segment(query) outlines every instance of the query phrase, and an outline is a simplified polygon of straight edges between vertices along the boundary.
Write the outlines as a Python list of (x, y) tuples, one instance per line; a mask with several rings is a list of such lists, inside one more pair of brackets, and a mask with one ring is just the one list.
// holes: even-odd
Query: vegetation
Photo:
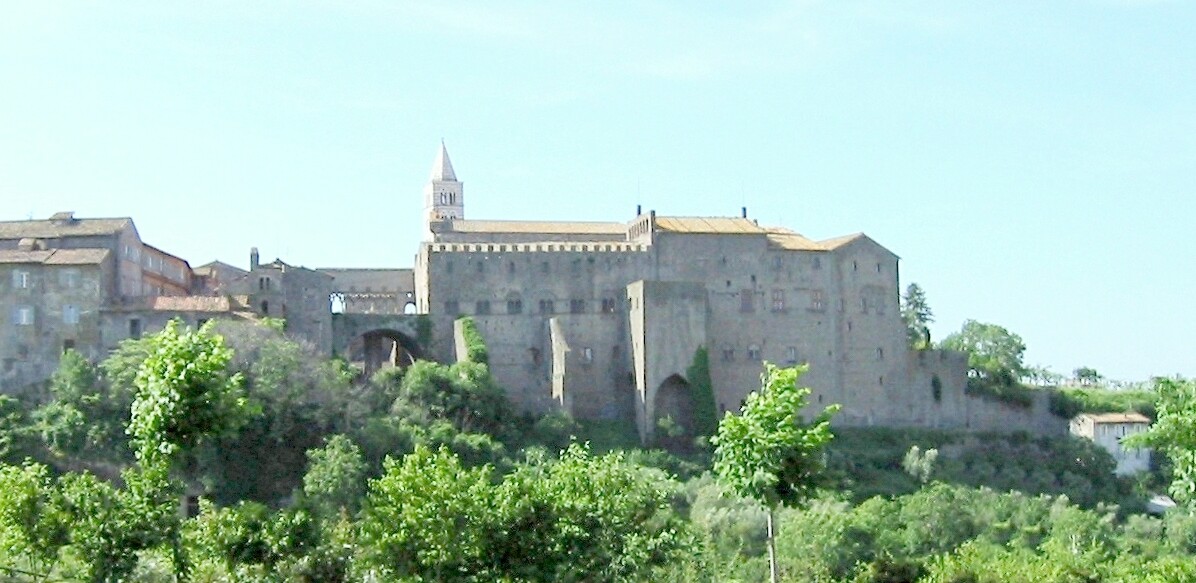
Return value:
[[(1112, 458), (1086, 441), (904, 429), (837, 429), (832, 440), (825, 412), (810, 421), (796, 417), (808, 394), (796, 386), (797, 370), (769, 368), (760, 392), (719, 424), (713, 453), (700, 449), (686, 457), (636, 447), (635, 427), (624, 421), (575, 421), (562, 414), (533, 417), (516, 414), (483, 362), (429, 363), (384, 370), (362, 385), (340, 361), (325, 361), (270, 327), (224, 322), (193, 331), (174, 324), (161, 334), (127, 342), (100, 364), (69, 353), (44, 393), (29, 402), (0, 398), (0, 579), (18, 581), (555, 581), (758, 581), (767, 567), (771, 520), (776, 578), (787, 581), (1179, 581), (1196, 579), (1196, 515), (1191, 511), (1194, 383), (1175, 379), (1159, 385), (1158, 429), (1142, 439), (1167, 453), (1174, 494), (1189, 505), (1157, 518), (1137, 514), (1150, 482), (1112, 479)], [(1086, 409), (1137, 397), (1085, 387), (1078, 398)], [(178, 514), (183, 493), (202, 493), (189, 518)], [(695, 355), (689, 379), (702, 379), (700, 355)]]
[(1157, 396), (1156, 391), (1140, 390), (1112, 390), (1099, 387), (1063, 387), (1052, 391), (1050, 399), (1051, 412), (1062, 418), (1069, 419), (1081, 413), (1101, 413), (1138, 412), (1152, 419), (1156, 416), (1155, 403)]
[(476, 324), (472, 317), (463, 317), (458, 320), (461, 325), (461, 330), (466, 347), (466, 358), (471, 362), (481, 364), (489, 364), (489, 356), (488, 349), (481, 334), (477, 328)]
[(901, 314), (906, 326), (910, 347), (919, 350), (931, 348), (932, 344), (929, 324), (934, 322), (933, 312), (929, 306), (924, 290), (916, 283), (910, 283), (901, 299)]
[(709, 353), (707, 348), (703, 346), (695, 352), (693, 361), (686, 371), (686, 376), (688, 380), (693, 400), (693, 407), (694, 435), (701, 437), (708, 437), (713, 435), (718, 425), (717, 408), (709, 366)]
[(1128, 443), (1132, 446), (1149, 446), (1166, 455), (1171, 465), (1171, 476), (1170, 493), (1176, 500), (1196, 505), (1196, 381), (1162, 378), (1157, 380), (1156, 389), (1158, 395), (1157, 408), (1157, 420), (1148, 432), (1129, 438)]
[(716, 475), (736, 494), (760, 502), (766, 509), (768, 545), (771, 579), (775, 583), (778, 579), (773, 515), (779, 506), (801, 504), (815, 488), (817, 475), (822, 469), (821, 449), (831, 440), (830, 419), (840, 408), (836, 404), (828, 407), (808, 424), (802, 422), (798, 413), (807, 405), (810, 389), (797, 387), (796, 382), (805, 367), (780, 368), (766, 362), (761, 390), (748, 395), (739, 415), (727, 414), (719, 424), (718, 432), (711, 442), (716, 446), (713, 468)]

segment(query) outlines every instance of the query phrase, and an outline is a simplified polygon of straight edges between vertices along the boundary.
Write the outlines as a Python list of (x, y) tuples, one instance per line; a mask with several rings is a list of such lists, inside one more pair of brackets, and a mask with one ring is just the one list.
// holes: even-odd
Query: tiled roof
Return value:
[(150, 299), (149, 309), (157, 311), (209, 312), (231, 312), (231, 302), (227, 296), (158, 296)]
[(683, 233), (718, 233), (741, 234), (759, 234), (766, 233), (765, 229), (756, 224), (754, 220), (738, 217), (656, 217), (655, 222), (657, 229), (668, 232)]
[(50, 265), (84, 265), (97, 264), (102, 262), (107, 258), (110, 253), (107, 249), (56, 249), (52, 254), (44, 263)]
[(862, 233), (856, 233), (854, 234), (828, 239), (819, 242), (825, 249), (832, 250), (841, 247), (866, 236)]
[(210, 275), (216, 271), (221, 271), (243, 275), (249, 273), (242, 269), (220, 261), (214, 261), (191, 269), (197, 275), (203, 276)]
[(568, 222), (546, 221), (500, 221), (478, 220), (453, 220), (452, 225), (452, 231), (463, 233), (509, 233), (532, 234), (624, 234), (627, 229), (626, 224), (613, 222)]
[(777, 248), (789, 250), (812, 251), (822, 251), (826, 249), (819, 243), (794, 232), (783, 229), (770, 229), (767, 236), (770, 245)]
[(90, 236), (114, 234), (124, 229), (132, 220), (128, 218), (111, 218), (107, 219), (79, 219), (56, 221), (48, 220), (0, 221), (0, 239), (43, 238), (54, 238), (70, 236)]
[(108, 257), (109, 251), (105, 249), (54, 249), (50, 250), (23, 251), (17, 250), (0, 250), (0, 264), (37, 264), (60, 265), (89, 265), (101, 263)]
[(1092, 419), (1096, 423), (1137, 423), (1150, 424), (1150, 419), (1143, 415), (1138, 413), (1085, 413), (1076, 417), (1084, 417)]

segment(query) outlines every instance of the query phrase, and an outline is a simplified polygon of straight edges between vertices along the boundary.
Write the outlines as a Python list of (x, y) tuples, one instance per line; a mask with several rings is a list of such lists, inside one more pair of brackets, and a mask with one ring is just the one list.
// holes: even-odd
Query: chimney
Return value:
[(636, 212), (636, 216), (638, 216), (642, 215), (642, 205), (638, 204), (637, 203)]
[(741, 207), (741, 217), (743, 218), (747, 218), (747, 208), (748, 207), (745, 206)]
[(252, 247), (250, 253), (250, 271), (256, 270), (259, 266), (260, 262), (259, 252), (257, 247)]

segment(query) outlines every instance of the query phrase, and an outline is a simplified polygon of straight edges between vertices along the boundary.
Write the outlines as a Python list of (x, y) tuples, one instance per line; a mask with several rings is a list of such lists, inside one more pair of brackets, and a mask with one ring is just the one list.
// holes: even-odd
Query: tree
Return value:
[(1092, 367), (1083, 366), (1075, 369), (1073, 372), (1074, 377), (1076, 381), (1083, 385), (1096, 385), (1101, 383), (1105, 378)]
[(383, 476), (371, 482), (361, 521), (361, 570), (374, 572), (381, 580), (410, 579), (437, 581), (467, 580), (472, 575), (483, 581), (489, 555), (486, 542), (494, 530), (495, 516), (489, 466), (466, 470), (445, 447), (436, 452), (418, 445), (414, 452), (399, 460), (386, 458)]
[(906, 324), (910, 346), (916, 349), (925, 349), (931, 347), (931, 339), (928, 325), (934, 321), (933, 313), (928, 304), (924, 290), (916, 283), (910, 283), (902, 298), (901, 315)]
[(53, 482), (46, 467), (27, 461), (23, 466), (7, 465), (0, 466), (0, 549), (6, 557), (25, 557), (32, 569), (41, 572), (50, 572), (57, 559), (59, 549), (67, 543), (68, 521), (61, 507)]
[[(129, 416), (132, 399), (131, 387), (123, 387), (106, 382), (105, 366), (95, 367), (76, 351), (68, 350), (62, 355), (58, 368), (50, 380), (49, 390), (52, 400), (34, 411), (35, 429), (43, 442), (54, 455), (68, 457), (75, 463), (88, 466), (112, 479), (118, 474), (112, 464), (121, 465), (128, 463), (132, 457), (125, 431)], [(126, 355), (132, 344), (123, 343), (109, 360), (116, 375), (122, 374), (118, 369), (127, 365)], [(131, 365), (134, 371), (140, 365), (139, 361)]]
[(330, 518), (343, 510), (353, 514), (364, 491), (365, 467), (360, 450), (349, 438), (343, 435), (336, 435), (327, 439), (323, 448), (308, 450), (309, 468), (303, 479), (303, 492), (306, 500), (317, 514), (325, 518)]
[(241, 389), (242, 377), (238, 374), (229, 375), (226, 369), (233, 353), (224, 346), (223, 338), (211, 333), (211, 324), (206, 324), (197, 331), (189, 328), (182, 329), (178, 320), (172, 320), (161, 332), (151, 337), (151, 352), (142, 364), (135, 379), (136, 395), (132, 407), (128, 432), (135, 440), (139, 460), (147, 460), (161, 456), (169, 459), (182, 452), (187, 453), (206, 438), (226, 432), (238, 426), (246, 415), (246, 402)]
[(959, 332), (953, 333), (944, 339), (939, 345), (945, 349), (963, 352), (968, 354), (969, 374), (975, 377), (1006, 386), (1013, 385), (1028, 373), (1023, 361), (1023, 357), (1026, 347), (1021, 337), (998, 325), (978, 322), (974, 320), (966, 320)]
[(804, 423), (799, 414), (808, 401), (810, 389), (797, 387), (796, 382), (806, 367), (780, 368), (766, 362), (761, 391), (750, 393), (738, 416), (727, 413), (719, 424), (717, 433), (711, 442), (715, 445), (714, 470), (719, 479), (740, 495), (760, 502), (768, 510), (767, 533), (770, 562), (771, 580), (775, 583), (779, 577), (775, 548), (774, 514), (777, 506), (799, 504), (809, 497), (816, 485), (815, 478), (823, 468), (822, 449), (832, 438), (829, 419), (840, 409), (839, 405), (831, 405), (808, 423)]
[(1159, 399), (1156, 404), (1156, 421), (1148, 431), (1126, 438), (1126, 444), (1132, 447), (1153, 447), (1167, 456), (1171, 463), (1171, 476), (1170, 493), (1176, 500), (1196, 506), (1196, 380), (1158, 378), (1155, 389)]

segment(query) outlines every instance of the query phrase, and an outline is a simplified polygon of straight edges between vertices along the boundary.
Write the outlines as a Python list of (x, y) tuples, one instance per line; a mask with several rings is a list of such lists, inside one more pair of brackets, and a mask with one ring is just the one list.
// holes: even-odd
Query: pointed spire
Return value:
[(446, 147), (442, 138), (441, 147), (433, 166), (430, 180), (435, 181), (457, 181)]

